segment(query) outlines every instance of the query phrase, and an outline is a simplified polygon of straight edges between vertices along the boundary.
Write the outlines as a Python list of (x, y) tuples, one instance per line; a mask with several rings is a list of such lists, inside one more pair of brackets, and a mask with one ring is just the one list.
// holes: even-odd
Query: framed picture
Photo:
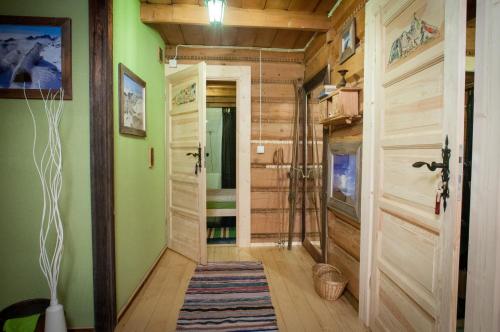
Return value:
[(119, 132), (122, 134), (126, 134), (144, 137), (146, 136), (146, 105), (145, 101), (146, 97), (146, 83), (124, 65), (120, 63), (119, 66), (119, 85), (120, 121)]
[(9, 16), (0, 15), (0, 98), (25, 98), (24, 88), (26, 92), (26, 97), (32, 99), (40, 99), (50, 91), (64, 89), (64, 99), (68, 100), (72, 99), (71, 33), (71, 20), (67, 18), (56, 18)]
[(355, 20), (353, 17), (347, 24), (343, 30), (341, 35), (341, 39), (339, 63), (341, 64), (351, 57), (355, 52), (356, 43)]

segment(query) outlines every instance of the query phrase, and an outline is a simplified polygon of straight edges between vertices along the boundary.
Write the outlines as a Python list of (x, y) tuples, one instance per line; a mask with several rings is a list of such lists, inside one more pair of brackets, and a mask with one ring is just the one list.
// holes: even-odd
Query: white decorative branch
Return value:
[[(63, 112), (63, 101), (64, 93), (63, 88), (53, 92), (49, 91), (45, 97), (40, 89), (43, 101), (44, 111), (45, 117), (47, 121), (48, 135), (46, 143), (41, 154), (37, 152), (37, 123), (35, 115), (25, 94), (26, 104), (31, 115), (34, 129), (34, 135), (32, 153), (34, 163), (41, 184), (43, 197), (43, 206), (41, 218), (41, 226), (39, 240), (40, 251), (39, 262), (42, 271), (47, 281), (50, 290), (51, 306), (58, 305), (57, 290), (58, 281), (63, 250), (63, 228), (59, 208), (59, 201), (62, 185), (62, 162), (61, 143), (59, 129), (60, 120)], [(49, 247), (48, 241), (55, 232), (55, 245)]]

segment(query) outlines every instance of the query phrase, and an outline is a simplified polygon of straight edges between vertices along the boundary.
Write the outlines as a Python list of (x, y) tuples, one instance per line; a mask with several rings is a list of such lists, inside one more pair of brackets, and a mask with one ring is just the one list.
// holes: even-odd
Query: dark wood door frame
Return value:
[(90, 83), (90, 147), (91, 181), (92, 234), (93, 264), (94, 324), (96, 332), (113, 332), (117, 320), (116, 299), (115, 264), (114, 219), (114, 170), (113, 89), (112, 18), (112, 0), (89, 0)]

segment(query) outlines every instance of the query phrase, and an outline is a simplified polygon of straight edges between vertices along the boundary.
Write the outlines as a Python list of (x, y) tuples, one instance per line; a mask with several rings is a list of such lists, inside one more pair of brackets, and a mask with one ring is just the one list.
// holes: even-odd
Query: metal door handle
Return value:
[(195, 175), (198, 175), (202, 168), (202, 156), (201, 147), (201, 143), (199, 143), (198, 152), (192, 153), (193, 152), (186, 153), (186, 156), (191, 156), (195, 158), (196, 158), (195, 171), (194, 170)]
[(434, 171), (438, 168), (444, 168), (444, 164), (442, 163), (433, 162), (429, 163), (421, 161), (417, 162), (415, 162), (412, 166), (416, 168), (419, 168), (425, 165), (430, 171)]
[(430, 171), (434, 171), (439, 168), (441, 169), (441, 181), (442, 183), (440, 196), (442, 197), (444, 210), (446, 210), (447, 204), (447, 198), (449, 198), (449, 189), (448, 185), (450, 177), (449, 162), (451, 154), (451, 150), (448, 147), (448, 136), (446, 136), (445, 142), (445, 146), (441, 149), (443, 162), (441, 163), (434, 162), (434, 161), (430, 163), (421, 161), (413, 163), (412, 166), (416, 168), (419, 168), (425, 165)]

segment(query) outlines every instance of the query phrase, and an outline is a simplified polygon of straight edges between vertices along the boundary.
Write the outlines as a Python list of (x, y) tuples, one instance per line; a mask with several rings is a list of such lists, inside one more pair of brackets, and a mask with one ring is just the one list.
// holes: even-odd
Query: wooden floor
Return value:
[[(344, 297), (334, 302), (329, 302), (320, 298), (315, 292), (312, 284), (311, 269), (314, 263), (312, 259), (302, 246), (297, 246), (291, 251), (273, 247), (251, 248), (239, 249), (235, 247), (209, 246), (208, 253), (209, 261), (223, 261), (232, 260), (251, 261), (258, 260), (263, 262), (270, 287), (272, 299), (278, 320), (279, 331), (366, 331), (357, 317), (357, 313)], [(183, 303), (184, 295), (196, 264), (184, 257), (172, 251), (168, 250), (161, 259), (145, 285), (120, 320), (115, 331), (175, 331), (177, 316)]]

